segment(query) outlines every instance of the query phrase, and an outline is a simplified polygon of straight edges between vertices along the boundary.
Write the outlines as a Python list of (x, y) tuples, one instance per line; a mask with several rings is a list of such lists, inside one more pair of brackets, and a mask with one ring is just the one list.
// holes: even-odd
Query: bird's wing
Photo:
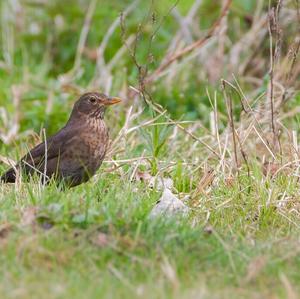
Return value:
[(39, 144), (27, 153), (21, 160), (22, 162), (31, 164), (36, 166), (43, 162), (46, 158), (49, 160), (59, 156), (64, 152), (65, 148), (65, 144), (67, 143), (77, 135), (78, 131), (74, 128), (70, 129), (67, 127), (65, 127), (56, 134), (49, 138), (44, 142)]
[[(36, 146), (25, 155), (21, 159), (17, 164), (16, 168), (22, 167), (23, 170), (27, 175), (42, 167), (44, 163), (47, 156), (47, 161), (58, 161), (60, 155), (66, 150), (66, 146), (71, 140), (75, 138), (78, 133), (79, 129), (73, 127), (71, 128), (67, 126), (62, 128), (59, 132), (46, 140), (46, 142), (41, 143)], [(0, 181), (9, 182), (15, 182), (16, 177), (15, 168), (11, 168), (4, 173), (0, 178)]]

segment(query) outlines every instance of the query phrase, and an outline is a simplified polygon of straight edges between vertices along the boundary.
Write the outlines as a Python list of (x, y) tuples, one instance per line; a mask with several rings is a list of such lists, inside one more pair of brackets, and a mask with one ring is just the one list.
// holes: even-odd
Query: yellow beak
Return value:
[(113, 105), (118, 103), (122, 101), (120, 98), (116, 97), (110, 97), (103, 103), (106, 105)]

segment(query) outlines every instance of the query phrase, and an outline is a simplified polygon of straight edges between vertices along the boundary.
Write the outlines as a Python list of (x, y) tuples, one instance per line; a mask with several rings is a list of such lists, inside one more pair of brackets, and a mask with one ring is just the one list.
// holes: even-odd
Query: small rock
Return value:
[(155, 218), (161, 216), (165, 216), (169, 217), (176, 216), (180, 216), (184, 217), (188, 215), (189, 211), (189, 208), (170, 191), (172, 190), (166, 189), (165, 189), (161, 197), (151, 211), (149, 215), (150, 218)]

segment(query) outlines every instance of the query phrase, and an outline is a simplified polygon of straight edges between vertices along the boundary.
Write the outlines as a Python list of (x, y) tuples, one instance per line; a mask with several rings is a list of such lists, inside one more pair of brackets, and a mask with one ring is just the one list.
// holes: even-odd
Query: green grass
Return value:
[[(262, 173), (262, 162), (271, 159), (267, 150), (252, 133), (244, 140), (249, 123), (240, 106), (241, 94), (232, 91), (235, 124), (243, 142), (250, 170), (249, 178), (238, 146), (238, 158), (242, 165), (237, 173), (228, 125), (226, 105), (219, 79), (224, 78), (238, 88), (230, 73), (235, 75), (252, 108), (259, 109), (259, 104), (264, 104), (269, 82), (269, 40), (267, 34), (256, 51), (255, 46), (242, 49), (238, 65), (233, 65), (231, 49), (253, 28), (249, 21), (258, 8), (254, 0), (233, 1), (229, 15), (222, 57), (218, 56), (222, 47), (216, 39), (204, 49), (197, 58), (179, 61), (172, 76), (167, 75), (154, 82), (148, 89), (154, 100), (169, 111), (165, 114), (177, 120), (194, 121), (182, 125), (201, 140), (197, 141), (146, 106), (142, 99), (130, 97), (130, 86), (138, 86), (138, 70), (126, 50), (111, 70), (112, 80), (111, 89), (106, 81), (92, 86), (96, 62), (86, 54), (82, 54), (81, 69), (67, 84), (61, 78), (73, 68), (79, 38), (88, 6), (88, 1), (71, 0), (67, 6), (63, 1), (21, 1), (20, 10), (11, 5), (12, 1), (5, 0), (0, 3), (1, 14), (0, 59), (0, 156), (17, 160), (30, 148), (43, 138), (42, 128), (46, 129), (48, 136), (64, 126), (76, 97), (73, 89), (88, 90), (109, 88), (110, 94), (125, 97), (124, 104), (106, 112), (106, 118), (112, 140), (123, 132), (96, 176), (87, 183), (69, 190), (58, 190), (55, 183), (43, 187), (36, 179), (16, 185), (0, 185), (0, 298), (247, 298), (296, 298), (300, 292), (299, 201), (298, 162), (294, 161), (296, 152), (292, 144), (292, 129), (299, 137), (299, 125), (297, 113), (281, 119), (282, 149), (276, 152), (276, 159), (284, 164), (291, 161), (291, 172), (285, 172), (286, 168), (273, 178)], [(137, 8), (126, 18), (126, 32), (123, 38), (119, 26), (111, 37), (104, 54), (105, 63), (109, 63), (123, 44), (122, 40), (137, 32), (138, 24), (142, 23), (137, 49), (138, 62), (149, 67), (150, 72), (156, 69), (165, 55), (165, 51), (180, 27), (170, 14), (164, 18), (175, 1), (162, 0), (154, 2), (149, 15), (150, 1), (140, 1)], [(173, 192), (181, 199), (188, 197), (187, 204), (191, 210), (187, 219), (151, 219), (148, 215), (162, 193), (144, 182), (134, 180), (136, 170), (171, 179), (174, 184)], [(294, 40), (297, 26), (291, 26), (293, 3), (286, 0), (283, 20), (282, 52), (277, 67), (284, 75), (275, 77), (287, 90), (296, 89), (279, 112), (281, 117), (298, 107), (300, 100), (297, 77), (290, 85), (284, 85), (287, 63), (283, 58), (289, 56), (289, 46)], [(112, 23), (132, 1), (99, 1), (93, 16), (85, 47), (92, 52), (99, 45)], [(204, 0), (190, 30), (194, 40), (204, 35), (219, 15), (220, 2)], [(212, 115), (215, 94), (217, 103), (219, 144), (212, 132)], [(200, 183), (209, 169), (214, 169), (215, 180), (196, 195)], [(194, 1), (179, 1), (177, 8), (182, 15), (186, 15)], [(207, 142), (218, 154), (225, 152), (223, 160), (215, 157), (201, 142)], [(162, 19), (160, 27), (148, 54), (149, 38)], [(3, 138), (17, 123), (18, 128), (8, 143)], [(251, 60), (244, 73), (239, 73), (239, 68), (251, 56)], [(123, 124), (128, 121), (128, 129), (148, 123), (127, 134)], [(268, 1), (264, 1), (258, 17), (267, 12)], [(269, 125), (258, 116), (263, 131)], [(0, 162), (0, 174), (9, 166)], [(153, 54), (154, 60), (149, 62), (149, 54)], [(15, 99), (20, 92), (20, 103)]]
[[(227, 294), (236, 298), (252, 298), (263, 294), (268, 297), (274, 295), (284, 298), (287, 291), (282, 281), (282, 275), (286, 276), (297, 293), (300, 267), (298, 228), (300, 224), (298, 217), (292, 214), (284, 216), (275, 209), (278, 202), (276, 191), (281, 189), (282, 180), (268, 181), (274, 191), (268, 206), (266, 202), (267, 187), (259, 184), (259, 177), (252, 180), (253, 189), (249, 192), (240, 192), (237, 184), (225, 189), (222, 183), (214, 188), (211, 196), (201, 198), (201, 206), (194, 208), (188, 221), (175, 221), (163, 219), (151, 220), (147, 216), (153, 205), (160, 196), (160, 192), (146, 189), (144, 183), (130, 183), (116, 175), (102, 175), (83, 186), (60, 193), (54, 186), (49, 186), (39, 192), (33, 184), (23, 185), (21, 191), (14, 191), (12, 187), (1, 186), (1, 218), (3, 223), (9, 224), (9, 228), (1, 233), (1, 284), (0, 289), (5, 298), (70, 298), (95, 297), (108, 298), (124, 297), (129, 298), (188, 298), (202, 292), (205, 298), (223, 298)], [(259, 257), (265, 258), (265, 264), (257, 270), (250, 281), (246, 280), (249, 264)], [(205, 232), (205, 217), (210, 213), (209, 223), (213, 228), (213, 233)], [(37, 206), (36, 215), (31, 222), (27, 212)], [(293, 183), (286, 192), (291, 197), (297, 192)], [(99, 235), (105, 236), (105, 240), (97, 243)], [(231, 201), (219, 208), (224, 201)]]

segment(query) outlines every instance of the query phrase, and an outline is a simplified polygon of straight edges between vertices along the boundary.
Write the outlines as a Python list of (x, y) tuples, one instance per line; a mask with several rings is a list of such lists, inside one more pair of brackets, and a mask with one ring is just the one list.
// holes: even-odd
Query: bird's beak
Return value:
[(104, 105), (113, 105), (118, 103), (122, 101), (120, 98), (116, 97), (109, 97), (105, 100)]

